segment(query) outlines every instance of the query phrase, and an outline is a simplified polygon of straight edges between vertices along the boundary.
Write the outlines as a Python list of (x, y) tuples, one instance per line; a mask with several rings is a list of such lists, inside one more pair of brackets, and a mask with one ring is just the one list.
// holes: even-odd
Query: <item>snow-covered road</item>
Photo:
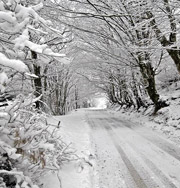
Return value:
[(118, 118), (104, 110), (86, 110), (86, 119), (91, 128), (91, 139), (93, 143), (95, 159), (94, 175), (93, 182), (93, 188), (163, 188), (180, 188), (180, 147), (169, 140), (147, 128), (122, 119), (123, 118)]

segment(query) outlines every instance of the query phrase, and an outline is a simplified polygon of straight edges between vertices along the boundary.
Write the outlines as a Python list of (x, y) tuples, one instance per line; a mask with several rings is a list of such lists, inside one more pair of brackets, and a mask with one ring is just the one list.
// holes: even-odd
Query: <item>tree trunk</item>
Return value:
[(174, 49), (169, 49), (167, 50), (170, 56), (174, 62), (179, 73), (180, 75), (180, 50)]
[(137, 109), (138, 109), (143, 106), (144, 108), (145, 106), (145, 105), (140, 96), (139, 97), (138, 89), (136, 83), (135, 77), (133, 71), (132, 72), (132, 77), (133, 81), (132, 86), (132, 91), (134, 95), (136, 101)]
[[(168, 105), (163, 101), (162, 102), (159, 98), (159, 95), (156, 89), (155, 78), (155, 73), (151, 64), (149, 61), (145, 63), (143, 62), (141, 58), (139, 58), (140, 62), (139, 65), (142, 76), (144, 80), (145, 85), (145, 89), (146, 89), (149, 96), (151, 100), (154, 104), (155, 110), (154, 108), (154, 113), (152, 114), (156, 114), (158, 110)], [(147, 57), (146, 55), (146, 61), (147, 59), (148, 55)]]
[[(34, 70), (34, 74), (39, 77), (34, 79), (35, 91), (35, 96), (38, 97), (41, 95), (42, 95), (42, 85), (41, 78), (41, 74), (40, 70), (41, 72), (41, 67), (35, 63), (33, 65)], [(37, 53), (33, 51), (31, 51), (32, 59), (34, 59), (36, 62), (37, 58)], [(36, 101), (36, 108), (39, 109), (40, 109), (41, 105), (40, 101)]]
[(75, 98), (75, 109), (78, 109), (78, 90), (75, 84), (75, 94), (74, 92), (75, 96), (74, 95)]

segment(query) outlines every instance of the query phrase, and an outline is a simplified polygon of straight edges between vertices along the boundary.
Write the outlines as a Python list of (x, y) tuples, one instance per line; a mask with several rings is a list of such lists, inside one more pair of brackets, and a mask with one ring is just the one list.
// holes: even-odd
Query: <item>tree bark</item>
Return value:
[(168, 49), (167, 51), (174, 62), (176, 66), (177, 70), (179, 73), (180, 75), (180, 50), (174, 49)]
[(148, 61), (145, 63), (143, 62), (142, 57), (139, 57), (139, 65), (140, 69), (145, 85), (145, 89), (146, 89), (149, 96), (151, 100), (154, 104), (154, 112), (153, 114), (155, 115), (159, 109), (163, 108), (164, 107), (168, 105), (164, 102), (166, 101), (161, 101), (158, 93), (156, 89), (155, 78), (155, 73), (151, 64), (147, 59), (148, 57), (146, 53), (146, 58), (144, 58)]
[[(34, 74), (39, 77), (34, 79), (35, 92), (35, 96), (38, 97), (41, 95), (42, 95), (42, 88), (41, 73), (41, 67), (35, 63), (33, 65), (34, 70)], [(35, 62), (37, 59), (37, 53), (33, 51), (31, 51), (32, 58)], [(40, 109), (41, 105), (41, 102), (40, 101), (36, 101), (36, 108), (39, 109)]]
[(144, 108), (145, 106), (145, 104), (142, 100), (139, 94), (136, 82), (134, 74), (132, 70), (131, 69), (132, 73), (132, 77), (133, 81), (132, 85), (133, 83), (132, 90), (132, 91), (134, 95), (136, 101), (137, 109), (138, 109), (143, 106)]

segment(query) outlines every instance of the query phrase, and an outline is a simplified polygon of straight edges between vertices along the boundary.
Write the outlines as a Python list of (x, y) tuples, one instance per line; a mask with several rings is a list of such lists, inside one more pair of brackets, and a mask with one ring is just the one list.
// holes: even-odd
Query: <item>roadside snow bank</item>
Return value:
[[(57, 116), (50, 119), (49, 118), (49, 122), (52, 124), (58, 125), (59, 120), (60, 121), (60, 125), (61, 135), (62, 139), (68, 144), (69, 142), (69, 147), (71, 148), (71, 152), (74, 153), (74, 159), (73, 159), (62, 166), (62, 168), (58, 174), (61, 180), (62, 188), (92, 188), (91, 183), (91, 171), (93, 167), (92, 166), (93, 161), (91, 161), (91, 153), (92, 155), (89, 133), (88, 135), (89, 129), (89, 128), (85, 120), (85, 111), (83, 110), (79, 110), (77, 111), (65, 116)], [(43, 184), (44, 184), (43, 188), (60, 188), (60, 184), (56, 173), (49, 173), (47, 176), (42, 179)]]

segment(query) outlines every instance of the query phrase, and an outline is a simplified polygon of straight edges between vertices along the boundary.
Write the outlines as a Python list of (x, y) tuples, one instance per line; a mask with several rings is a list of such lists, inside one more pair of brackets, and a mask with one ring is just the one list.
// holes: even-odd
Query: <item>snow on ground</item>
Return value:
[[(145, 116), (139, 114), (143, 113), (127, 112), (124, 110), (117, 111), (113, 110), (100, 110), (95, 108), (86, 110), (84, 109), (74, 111), (68, 115), (64, 116), (50, 118), (48, 121), (56, 125), (61, 121), (60, 128), (63, 140), (67, 143), (72, 143), (70, 147), (75, 149), (79, 159), (63, 165), (59, 175), (61, 178), (62, 188), (135, 188), (139, 186), (151, 188), (158, 187), (179, 187), (179, 176), (178, 176), (180, 168), (179, 147), (159, 133), (155, 133), (146, 126), (150, 126), (154, 128), (160, 124), (150, 120), (148, 115), (151, 110), (149, 108), (144, 114)], [(43, 188), (60, 188), (59, 180), (56, 174), (50, 173), (41, 180), (44, 184)]]
[[(161, 96), (171, 106), (161, 109), (156, 116), (152, 116), (153, 108), (151, 105), (148, 109), (139, 109), (137, 112), (133, 109), (124, 109), (116, 106), (111, 110), (107, 110), (108, 113), (103, 117), (95, 116), (97, 109), (104, 109), (106, 106), (106, 101), (103, 97), (96, 100), (96, 108), (92, 108), (93, 112), (93, 116), (95, 123), (93, 128), (93, 122), (91, 118), (89, 120), (88, 110), (83, 109), (72, 112), (66, 116), (54, 117), (49, 120), (51, 123), (56, 124), (61, 120), (60, 128), (62, 137), (65, 142), (71, 144), (71, 147), (75, 149), (77, 154), (80, 158), (79, 160), (73, 161), (63, 166), (59, 174), (61, 178), (62, 188), (122, 188), (128, 187), (124, 182), (130, 182), (131, 186), (129, 187), (136, 187), (133, 182), (128, 170), (122, 159), (121, 159), (115, 145), (113, 144), (114, 140), (109, 138), (107, 131), (101, 128), (105, 125), (104, 119), (107, 119), (108, 114), (118, 119), (119, 123), (125, 123), (127, 127), (131, 125), (135, 126), (136, 132), (139, 135), (143, 136), (143, 138), (137, 136), (137, 140), (142, 139), (142, 142), (147, 143), (147, 145), (152, 146), (152, 150), (149, 152), (145, 146), (145, 153), (144, 150), (141, 146), (134, 146), (133, 150), (125, 147), (126, 146), (125, 142), (113, 134), (117, 139), (122, 148), (127, 154), (134, 167), (139, 163), (136, 161), (140, 161), (138, 169), (136, 168), (138, 173), (143, 176), (143, 174), (149, 173), (150, 177), (154, 178), (154, 173), (158, 175), (159, 171), (153, 172), (154, 168), (145, 160), (152, 152), (157, 151), (152, 155), (156, 156), (160, 151), (151, 144), (154, 144), (163, 150), (163, 158), (167, 157), (167, 161), (160, 166), (158, 160), (152, 160), (151, 163), (160, 168), (166, 177), (166, 181), (165, 184), (175, 176), (170, 174), (176, 174), (173, 167), (172, 169), (173, 173), (168, 174), (167, 168), (163, 168), (167, 166), (168, 161), (174, 161), (174, 158), (169, 157), (169, 153), (173, 152), (165, 145), (167, 144), (170, 146), (174, 144), (167, 140), (167, 137), (179, 144), (180, 142), (180, 96), (178, 87), (173, 86), (167, 91), (162, 91)], [(59, 188), (60, 186), (57, 175), (52, 173), (43, 178), (44, 188)], [(134, 149), (138, 149), (142, 154), (142, 156), (137, 155), (135, 159), (131, 158)], [(136, 137), (133, 132), (133, 136), (124, 137), (127, 142), (131, 142), (131, 145), (136, 142), (136, 139), (132, 142), (132, 138), (136, 138)], [(153, 134), (155, 133), (146, 130), (149, 126), (159, 134), (158, 138)], [(114, 119), (111, 117), (111, 120), (108, 120), (110, 125), (114, 126), (118, 124), (116, 120), (113, 124)], [(149, 164), (150, 166), (146, 168), (147, 172), (143, 173), (143, 168), (147, 167)], [(140, 166), (144, 166), (139, 173), (138, 170)], [(146, 142), (143, 139), (146, 137), (150, 142)], [(98, 121), (101, 126), (100, 130), (97, 125)], [(156, 183), (160, 185), (157, 175)], [(123, 138), (124, 133), (122, 133), (121, 138)], [(146, 151), (150, 154), (146, 156)], [(170, 162), (170, 167), (174, 166)], [(131, 131), (126, 134), (130, 135)], [(118, 136), (121, 134), (119, 131)], [(143, 157), (144, 163), (142, 160)]]
[[(99, 119), (100, 116), (102, 120), (103, 119), (107, 118), (107, 114), (105, 115), (99, 116), (99, 110), (97, 109), (90, 109), (95, 112), (92, 117), (88, 112), (87, 120), (92, 130), (91, 134), (92, 142), (92, 146), (94, 150), (96, 163), (94, 170), (93, 187), (91, 188), (126, 188), (125, 181), (127, 179), (132, 186), (133, 188), (133, 185), (131, 181), (126, 168), (123, 162), (120, 158), (119, 154), (114, 145), (106, 130), (105, 129), (101, 129), (101, 122), (96, 123)], [(125, 178), (122, 174), (122, 171), (124, 175), (125, 173)]]
[(150, 127), (160, 133), (162, 133), (168, 138), (178, 143), (180, 143), (180, 82), (176, 82), (159, 91), (161, 98), (166, 101), (166, 103), (170, 105), (158, 111), (157, 115), (154, 116), (152, 115), (153, 111), (153, 106), (149, 106), (149, 108), (148, 109), (140, 108), (138, 111), (134, 109), (130, 109), (120, 108), (118, 104), (109, 109), (109, 112), (122, 117), (132, 122), (141, 124), (145, 126)]
[(148, 188), (153, 188), (157, 187), (164, 188), (176, 188), (180, 186), (180, 180), (179, 176), (180, 168), (180, 151), (177, 145), (160, 134), (155, 132), (141, 124), (129, 120), (119, 113), (112, 114), (104, 110), (94, 110), (87, 110), (87, 116), (90, 127), (91, 126), (93, 134), (92, 134), (96, 157), (96, 184), (98, 188), (135, 188), (139, 187)]
[(154, 130), (164, 135), (168, 138), (178, 143), (180, 143), (180, 105), (180, 98), (179, 98), (175, 101), (171, 101), (171, 105), (168, 107), (163, 108), (154, 116), (151, 115), (153, 111), (153, 107), (149, 107), (145, 112), (144, 109), (138, 109), (140, 110), (136, 111), (133, 109), (121, 109), (118, 107), (113, 108), (113, 110), (109, 110), (109, 114), (110, 112), (116, 116), (121, 117), (129, 121), (134, 123), (144, 125), (142, 126), (150, 127)]
[[(85, 111), (83, 110), (79, 110), (73, 112), (68, 115), (64, 116), (54, 117), (49, 120), (52, 124), (58, 124), (58, 121), (61, 121), (60, 128), (62, 132), (61, 133), (63, 139), (66, 143), (71, 145), (70, 147), (77, 151), (76, 152), (76, 153), (80, 159), (63, 165), (59, 175), (61, 178), (62, 188), (92, 188), (91, 182), (92, 182), (91, 178), (92, 178), (93, 169), (92, 164), (93, 166), (93, 162), (92, 155), (93, 157), (93, 152), (91, 149), (91, 145), (89, 133), (89, 128), (85, 120)], [(58, 179), (56, 174), (51, 173), (42, 179), (42, 181), (44, 184), (44, 188), (60, 188), (59, 180)]]

